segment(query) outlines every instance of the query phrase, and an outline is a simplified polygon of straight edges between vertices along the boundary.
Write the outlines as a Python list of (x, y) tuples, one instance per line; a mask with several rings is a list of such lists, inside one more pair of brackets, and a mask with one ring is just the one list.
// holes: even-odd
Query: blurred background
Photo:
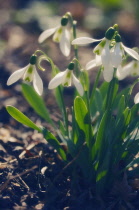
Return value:
[[(74, 19), (78, 21), (78, 37), (83, 36), (90, 36), (96, 38), (102, 38), (107, 28), (117, 23), (119, 26), (119, 30), (122, 37), (122, 40), (125, 45), (132, 48), (136, 46), (139, 47), (139, 0), (83, 0), (79, 1), (69, 0), (64, 1), (44, 0), (0, 0), (0, 73), (0, 120), (6, 121), (6, 114), (4, 111), (4, 107), (7, 103), (17, 107), (21, 105), (20, 111), (24, 111), (25, 109), (24, 103), (21, 95), (20, 82), (17, 83), (9, 87), (6, 84), (8, 78), (12, 72), (28, 64), (30, 56), (36, 49), (41, 48), (52, 58), (57, 66), (62, 70), (64, 70), (70, 61), (70, 58), (66, 59), (59, 51), (59, 47), (49, 39), (45, 46), (38, 46), (38, 37), (43, 30), (56, 26), (60, 19), (60, 17), (68, 11), (72, 13)], [(81, 62), (84, 65), (93, 58), (92, 48), (94, 45), (87, 47), (83, 47), (79, 48), (79, 54)], [(46, 87), (50, 78), (50, 66), (44, 62), (44, 66), (48, 69), (47, 73), (39, 72), (43, 77), (44, 85), (45, 89), (44, 93), (44, 97), (47, 98), (47, 104), (49, 105), (53, 104)], [(92, 72), (92, 76), (91, 81), (93, 82), (94, 77)], [(125, 84), (124, 80), (121, 84)]]

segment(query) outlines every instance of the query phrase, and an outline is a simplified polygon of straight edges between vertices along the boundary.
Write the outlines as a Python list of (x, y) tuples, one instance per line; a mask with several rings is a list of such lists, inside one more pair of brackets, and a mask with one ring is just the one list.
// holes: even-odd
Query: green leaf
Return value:
[(53, 123), (49, 115), (49, 113), (46, 107), (44, 102), (40, 96), (36, 93), (32, 86), (31, 86), (27, 84), (22, 84), (22, 92), (25, 98), (33, 109), (34, 109), (36, 113), (48, 122), (52, 124), (53, 124)]
[(10, 106), (7, 106), (6, 108), (8, 112), (14, 119), (23, 124), (29, 127), (39, 131), (40, 132), (42, 132), (42, 130), (35, 124), (27, 117), (21, 112), (16, 108), (12, 106), (8, 105)]
[(104, 139), (105, 141), (105, 136), (107, 123), (108, 117), (108, 112), (106, 111), (103, 116), (99, 126), (96, 138), (95, 147), (96, 152), (99, 151), (101, 151), (104, 144), (105, 144)]
[(66, 154), (62, 147), (61, 147), (60, 143), (56, 137), (49, 131), (47, 129), (43, 128), (42, 134), (43, 133), (45, 139), (46, 139), (48, 143), (54, 147), (54, 149), (56, 149), (59, 155), (60, 155), (63, 160), (64, 160), (68, 159), (66, 158)]
[(90, 129), (89, 120), (88, 111), (86, 106), (85, 103), (81, 97), (77, 96), (74, 101), (74, 106), (75, 118), (80, 129), (84, 132), (85, 136), (85, 139), (88, 145), (89, 145)]

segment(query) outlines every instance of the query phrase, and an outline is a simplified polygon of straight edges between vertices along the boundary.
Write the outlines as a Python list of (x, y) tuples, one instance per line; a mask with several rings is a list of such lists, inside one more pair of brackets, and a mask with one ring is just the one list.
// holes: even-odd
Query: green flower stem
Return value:
[[(76, 31), (77, 21), (74, 20), (73, 23), (73, 38), (76, 39), (77, 35), (76, 36)], [(76, 45), (74, 45), (74, 48), (75, 58), (78, 59), (78, 46)]]
[(106, 102), (105, 110), (107, 110), (109, 112), (111, 108), (112, 102), (113, 104), (113, 98), (114, 90), (117, 79), (116, 78), (116, 74), (117, 68), (114, 68), (114, 71), (113, 78), (110, 83), (109, 85), (107, 97)]
[(64, 101), (62, 90), (60, 86), (59, 85), (58, 89), (62, 104), (62, 115), (63, 113), (64, 122), (66, 129), (66, 134), (69, 138), (69, 134), (68, 123), (68, 117), (65, 104)]
[[(68, 120), (68, 118), (66, 108), (64, 101), (62, 90), (60, 86), (58, 86), (57, 89), (58, 89), (61, 102), (62, 108), (62, 113), (64, 121), (64, 122), (66, 129), (66, 134), (69, 138)], [(52, 68), (52, 71), (56, 74), (55, 66), (52, 60), (49, 58), (50, 63)]]
[(101, 73), (103, 68), (101, 67), (98, 72), (95, 80), (93, 88), (90, 99), (90, 106), (93, 102), (93, 101), (95, 93), (99, 80)]
[[(58, 89), (61, 102), (62, 108), (62, 114), (64, 119), (64, 123), (66, 128), (66, 133), (69, 138), (68, 122), (68, 118), (66, 110), (66, 107), (64, 101), (61, 87), (60, 86), (56, 88)], [(52, 59), (49, 58), (44, 52), (40, 50), (36, 50), (34, 54), (40, 53), (43, 54), (51, 65), (52, 69), (52, 71), (55, 75), (57, 73), (55, 69), (55, 66), (52, 60)]]

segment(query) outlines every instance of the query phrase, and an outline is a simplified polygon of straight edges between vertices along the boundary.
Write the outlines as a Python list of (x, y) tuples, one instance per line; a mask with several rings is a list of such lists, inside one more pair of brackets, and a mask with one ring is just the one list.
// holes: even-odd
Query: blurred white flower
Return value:
[(134, 60), (132, 61), (126, 65), (122, 67), (123, 66), (119, 66), (117, 70), (117, 76), (119, 80), (121, 80), (130, 75), (133, 76), (139, 76), (139, 61), (136, 61)]
[(13, 73), (9, 78), (7, 82), (7, 85), (10, 85), (16, 82), (17, 81), (21, 78), (23, 78), (23, 80), (29, 82), (33, 82), (33, 86), (36, 92), (40, 95), (42, 94), (43, 90), (43, 84), (41, 79), (38, 73), (37, 72), (35, 64), (36, 64), (36, 57), (37, 56), (33, 55), (30, 60), (30, 63), (26, 66), (25, 67), (18, 70)]
[(60, 85), (61, 83), (64, 86), (71, 86), (71, 82), (72, 84), (72, 81), (80, 95), (83, 96), (84, 92), (83, 88), (80, 82), (75, 76), (73, 73), (74, 64), (72, 63), (70, 63), (69, 67), (64, 71), (63, 72), (59, 72), (50, 82), (48, 86), (48, 89), (53, 89)]
[(69, 56), (71, 49), (71, 27), (69, 27), (68, 22), (68, 17), (64, 16), (63, 16), (61, 20), (61, 25), (57, 26), (57, 27), (46, 30), (43, 32), (42, 33), (39, 37), (38, 42), (41, 43), (43, 42), (52, 35), (53, 35), (53, 41), (58, 42), (60, 46), (60, 49), (64, 56)]

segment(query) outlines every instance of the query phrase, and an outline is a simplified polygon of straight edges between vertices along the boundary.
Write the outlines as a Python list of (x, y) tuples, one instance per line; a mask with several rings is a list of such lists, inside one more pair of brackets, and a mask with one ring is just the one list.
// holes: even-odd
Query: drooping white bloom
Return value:
[(125, 55), (125, 52), (137, 60), (139, 60), (139, 55), (136, 51), (125, 46), (123, 44), (121, 41), (121, 38), (119, 34), (118, 33), (115, 37), (115, 41), (116, 41), (115, 45), (111, 51), (111, 59), (112, 65), (116, 68), (118, 68), (120, 66)]
[(81, 45), (89, 44), (94, 42), (101, 41), (96, 47), (95, 47), (93, 52), (96, 54), (96, 58), (93, 60), (87, 63), (86, 68), (86, 70), (90, 70), (92, 68), (96, 66), (103, 65), (103, 73), (104, 79), (108, 82), (110, 82), (111, 81), (113, 77), (113, 73), (114, 71), (113, 67), (111, 63), (110, 54), (110, 42), (115, 32), (115, 29), (112, 27), (111, 27), (106, 31), (105, 36), (103, 39), (96, 39), (88, 38), (84, 37), (78, 38), (72, 41), (72, 44)]
[(31, 63), (28, 64), (28, 65), (23, 68), (20, 69), (14, 72), (9, 78), (7, 82), (7, 85), (10, 85), (16, 82), (17, 81), (21, 78), (23, 78), (23, 80), (29, 82), (33, 82), (33, 86), (36, 92), (40, 95), (42, 94), (43, 90), (43, 85), (42, 80), (37, 72), (35, 64)]
[(61, 25), (57, 26), (57, 27), (46, 30), (43, 32), (42, 33), (39, 37), (38, 42), (41, 43), (43, 42), (52, 35), (53, 35), (53, 40), (54, 42), (58, 42), (60, 46), (60, 49), (64, 56), (69, 56), (71, 48), (71, 31), (70, 31), (71, 29), (68, 24), (68, 18), (64, 16), (63, 17), (61, 20)]
[(73, 70), (68, 68), (65, 71), (61, 72), (60, 72), (49, 82), (48, 89), (53, 89), (60, 85), (61, 83), (64, 86), (71, 86), (72, 81), (75, 86), (80, 95), (83, 96), (84, 92), (83, 88), (80, 82), (75, 76), (73, 73)]
[(93, 52), (96, 54), (96, 58), (95, 59), (91, 61), (86, 64), (86, 70), (90, 70), (92, 68), (96, 66), (98, 66), (102, 65), (103, 67), (103, 76), (105, 81), (110, 82), (112, 80), (114, 71), (113, 67), (111, 63), (110, 50), (109, 46), (110, 44), (110, 40), (106, 39), (108, 38), (103, 38), (103, 39), (95, 48)]

